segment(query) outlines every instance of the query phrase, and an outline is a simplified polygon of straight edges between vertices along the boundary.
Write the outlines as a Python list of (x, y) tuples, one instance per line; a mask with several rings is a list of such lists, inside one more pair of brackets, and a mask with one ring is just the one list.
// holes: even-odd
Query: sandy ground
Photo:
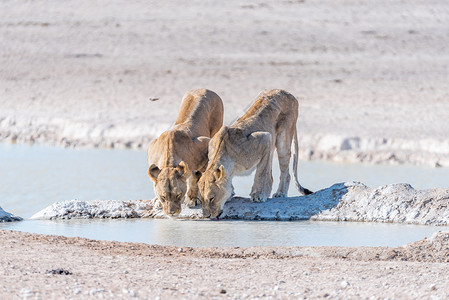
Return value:
[(67, 146), (82, 146), (146, 148), (149, 140), (173, 123), (182, 96), (187, 90), (205, 87), (217, 92), (225, 101), (225, 123), (230, 123), (243, 113), (262, 89), (282, 88), (297, 96), (301, 103), (301, 116), (298, 124), (303, 159), (323, 159), (357, 161), (410, 163), (449, 166), (449, 87), (447, 83), (449, 71), (449, 37), (447, 33), (449, 20), (449, 6), (445, 0), (381, 1), (281, 1), (269, 0), (212, 2), (208, 1), (106, 1), (53, 1), (0, 2), (0, 65), (0, 140), (45, 143)]
[(4, 299), (112, 298), (117, 299), (137, 298), (148, 299), (208, 299), (225, 298), (242, 299), (247, 298), (310, 299), (323, 298), (340, 299), (357, 298), (370, 299), (445, 299), (449, 293), (448, 234), (439, 234), (432, 240), (424, 240), (397, 248), (290, 247), (270, 248), (181, 248), (130, 243), (111, 242), (23, 233), (1, 230), (0, 235), (0, 252), (0, 296)]

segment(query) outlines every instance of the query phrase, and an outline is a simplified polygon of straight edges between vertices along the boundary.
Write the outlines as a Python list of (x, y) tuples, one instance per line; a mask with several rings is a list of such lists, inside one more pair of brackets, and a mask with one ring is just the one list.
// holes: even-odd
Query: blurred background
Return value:
[(449, 48), (449, 5), (446, 0), (378, 1), (361, 0), (347, 1), (293, 1), (211, 1), (75, 1), (0, 1), (0, 141), (45, 144), (69, 147), (147, 148), (149, 141), (174, 122), (183, 94), (190, 89), (207, 88), (219, 93), (225, 104), (225, 123), (229, 124), (244, 112), (262, 89), (284, 88), (297, 97), (301, 104), (298, 128), (301, 144), (301, 158), (354, 162), (405, 163), (435, 166), (449, 166)]

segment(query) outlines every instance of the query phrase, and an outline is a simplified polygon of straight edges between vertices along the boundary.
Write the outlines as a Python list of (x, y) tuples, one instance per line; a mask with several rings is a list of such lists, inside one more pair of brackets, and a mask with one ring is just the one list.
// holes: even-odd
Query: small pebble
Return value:
[(351, 285), (350, 284), (348, 281), (347, 281), (343, 280), (340, 284), (340, 285), (342, 288), (346, 288)]
[(22, 288), (24, 289), (21, 289), (20, 293), (22, 297), (26, 299), (26, 298), (31, 297), (34, 293), (30, 290), (26, 288)]
[(132, 297), (136, 297), (136, 296), (135, 292), (131, 290), (123, 289), (122, 292), (123, 294), (127, 294)]
[(228, 292), (226, 290), (222, 289), (220, 290), (220, 294), (225, 294)]
[(437, 289), (435, 284), (431, 284), (429, 287), (429, 288), (431, 291), (435, 291)]
[(127, 270), (126, 270), (122, 273), (127, 274), (130, 272)]
[(61, 268), (57, 268), (59, 269), (47, 270), (46, 273), (48, 274), (65, 275), (71, 275), (73, 274), (69, 271)]

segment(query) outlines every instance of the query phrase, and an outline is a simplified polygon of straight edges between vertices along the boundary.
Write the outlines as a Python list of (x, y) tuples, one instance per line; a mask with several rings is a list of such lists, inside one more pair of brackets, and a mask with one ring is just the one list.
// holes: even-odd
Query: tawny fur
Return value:
[(208, 145), (210, 138), (214, 136), (221, 127), (223, 122), (223, 104), (221, 98), (215, 93), (206, 89), (190, 90), (183, 98), (180, 110), (176, 121), (172, 128), (164, 132), (150, 144), (147, 154), (149, 166), (148, 174), (153, 181), (156, 195), (162, 205), (164, 213), (170, 216), (177, 216), (181, 210), (181, 204), (186, 194), (186, 202), (188, 206), (195, 206), (200, 197), (197, 184), (198, 179), (197, 172), (205, 170), (208, 160)]
[(293, 140), (295, 149), (293, 166), (296, 186), (302, 195), (310, 194), (311, 192), (300, 185), (297, 177), (298, 145), (296, 127), (298, 115), (298, 102), (296, 98), (284, 90), (269, 90), (261, 93), (256, 101), (242, 117), (228, 127), (222, 127), (218, 133), (212, 138), (209, 144), (209, 160), (207, 168), (200, 178), (199, 186), (202, 197), (203, 212), (204, 216), (217, 217), (220, 213), (224, 204), (232, 195), (233, 191), (232, 184), (232, 178), (236, 175), (240, 175), (250, 172), (256, 167), (255, 177), (250, 196), (251, 200), (255, 202), (264, 202), (270, 195), (273, 183), (272, 172), (272, 162), (274, 149), (277, 150), (281, 174), (279, 187), (272, 197), (286, 197), (290, 182), (289, 165), (291, 154), (291, 146)]

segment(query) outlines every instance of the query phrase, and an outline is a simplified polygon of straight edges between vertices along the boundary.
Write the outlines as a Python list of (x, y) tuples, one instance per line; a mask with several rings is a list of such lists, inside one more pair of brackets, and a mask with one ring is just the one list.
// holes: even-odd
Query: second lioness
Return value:
[(261, 93), (256, 101), (242, 117), (228, 127), (224, 126), (211, 140), (209, 144), (209, 162), (206, 170), (199, 180), (199, 188), (203, 199), (202, 204), (204, 217), (218, 217), (225, 203), (231, 196), (233, 191), (232, 184), (232, 179), (234, 175), (248, 174), (256, 167), (256, 172), (250, 196), (252, 202), (264, 202), (270, 195), (273, 183), (272, 172), (272, 161), (274, 149), (277, 150), (281, 174), (279, 187), (272, 197), (286, 197), (290, 180), (289, 168), (292, 140), (294, 141), (294, 157), (293, 166), (296, 186), (301, 194), (304, 195), (312, 193), (300, 185), (297, 178), (298, 144), (296, 125), (298, 114), (298, 102), (295, 97), (283, 90), (271, 90)]
[(149, 166), (148, 174), (154, 182), (154, 190), (162, 206), (164, 213), (170, 216), (177, 216), (181, 211), (181, 204), (187, 192), (186, 202), (188, 206), (195, 206), (199, 198), (197, 182), (198, 178), (197, 171), (204, 171), (208, 160), (208, 142), (220, 128), (223, 122), (223, 104), (221, 98), (215, 93), (206, 89), (200, 89), (185, 93), (177, 119), (172, 128), (164, 132), (150, 144), (147, 155)]

